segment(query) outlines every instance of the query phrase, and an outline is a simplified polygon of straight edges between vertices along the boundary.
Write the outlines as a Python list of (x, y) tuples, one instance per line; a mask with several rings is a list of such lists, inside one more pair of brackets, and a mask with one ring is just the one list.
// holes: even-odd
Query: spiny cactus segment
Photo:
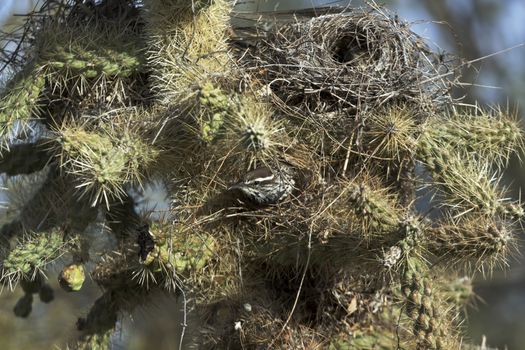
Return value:
[[(44, 303), (53, 300), (53, 292), (40, 273), (63, 254), (74, 263), (61, 267), (60, 282), (68, 291), (80, 290), (88, 273), (104, 292), (76, 325), (81, 333), (73, 349), (107, 349), (120, 317), (153, 299), (158, 291), (183, 297), (189, 316), (182, 348), (209, 349), (311, 348), (344, 349), (453, 349), (464, 343), (461, 326), (465, 307), (473, 296), (471, 284), (457, 278), (505, 265), (515, 250), (516, 234), (524, 214), (521, 202), (509, 199), (500, 179), (511, 157), (523, 151), (523, 131), (515, 115), (505, 110), (460, 106), (450, 93), (456, 81), (438, 73), (454, 69), (410, 30), (410, 26), (374, 3), (351, 11), (329, 8), (276, 17), (272, 28), (232, 26), (232, 3), (224, 0), (169, 0), (75, 2), (50, 0), (37, 15), (30, 16), (24, 29), (30, 34), (20, 43), (25, 55), (12, 60), (14, 74), (0, 96), (1, 168), (14, 175), (39, 172), (35, 179), (11, 178), (8, 183), (33, 186), (32, 190), (10, 194), (13, 215), (3, 229), (0, 281), (13, 287), (19, 282), (25, 294), (13, 309), (17, 316), (28, 317), (36, 293)], [(252, 191), (279, 189), (271, 186), (276, 179), (287, 180), (287, 196), (252, 207), (233, 189), (240, 181)], [(148, 183), (163, 183), (170, 203), (152, 204)], [(19, 157), (40, 159), (21, 169)]]

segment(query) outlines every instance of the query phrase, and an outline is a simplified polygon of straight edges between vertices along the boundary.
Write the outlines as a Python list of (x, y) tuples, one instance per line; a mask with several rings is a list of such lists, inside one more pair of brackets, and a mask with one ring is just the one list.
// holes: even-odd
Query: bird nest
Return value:
[(434, 52), (421, 37), (411, 31), (408, 24), (387, 13), (382, 8), (371, 9), (323, 15), (306, 20), (285, 24), (255, 43), (243, 60), (246, 69), (253, 72), (280, 101), (284, 109), (300, 111), (313, 117), (342, 111), (353, 116), (360, 112), (376, 109), (386, 104), (411, 104), (428, 111), (436, 112), (450, 102), (449, 92), (452, 85), (449, 63), (445, 61), (446, 56)]

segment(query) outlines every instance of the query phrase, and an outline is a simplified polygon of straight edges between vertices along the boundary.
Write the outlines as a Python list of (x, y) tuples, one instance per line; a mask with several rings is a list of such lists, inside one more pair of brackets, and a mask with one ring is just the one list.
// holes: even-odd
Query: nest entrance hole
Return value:
[(365, 35), (358, 33), (346, 33), (340, 37), (336, 39), (331, 49), (332, 57), (334, 61), (340, 64), (348, 64), (363, 56), (363, 55), (367, 53), (367, 39)]

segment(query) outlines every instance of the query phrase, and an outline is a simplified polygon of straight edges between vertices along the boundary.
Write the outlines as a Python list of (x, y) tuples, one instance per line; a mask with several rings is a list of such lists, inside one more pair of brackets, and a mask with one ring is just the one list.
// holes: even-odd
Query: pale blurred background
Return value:
[[(483, 105), (500, 105), (520, 110), (520, 115), (524, 116), (525, 94), (525, 47), (521, 46), (525, 41), (525, 0), (392, 0), (383, 2), (402, 18), (414, 23), (413, 30), (427, 38), (437, 46), (469, 60), (505, 51), (474, 64), (472, 68), (464, 72), (464, 87), (457, 94), (465, 95), (466, 102), (478, 101)], [(4, 290), (0, 297), (0, 349), (48, 349), (65, 348), (65, 341), (76, 334), (74, 326), (77, 317), (85, 314), (100, 291), (92, 283), (80, 294), (65, 294), (56, 285), (56, 270), (49, 273), (56, 294), (55, 301), (47, 305), (35, 300), (32, 314), (25, 320), (14, 316), (11, 309), (22, 294), (18, 289), (14, 294)], [(475, 290), (481, 299), (468, 312), (468, 337), (479, 344), (483, 335), (487, 335), (487, 345), (512, 350), (525, 350), (525, 266), (519, 257), (506, 272), (496, 271), (487, 281), (476, 281)], [(176, 333), (173, 328), (180, 324), (180, 308), (171, 300), (159, 298), (153, 305), (137, 310), (133, 316), (122, 321), (124, 331), (115, 340), (115, 349), (174, 349)], [(250, 11), (257, 9), (261, 11), (286, 10), (318, 6), (329, 3), (359, 7), (360, 1), (301, 0), (277, 1), (248, 1), (239, 1), (239, 10)], [(0, 28), (7, 30), (21, 23), (21, 18), (13, 15), (26, 13), (37, 6), (38, 0), (0, 0)], [(516, 162), (508, 173), (508, 182), (513, 184), (514, 195), (517, 195), (519, 186), (525, 188), (521, 167)]]

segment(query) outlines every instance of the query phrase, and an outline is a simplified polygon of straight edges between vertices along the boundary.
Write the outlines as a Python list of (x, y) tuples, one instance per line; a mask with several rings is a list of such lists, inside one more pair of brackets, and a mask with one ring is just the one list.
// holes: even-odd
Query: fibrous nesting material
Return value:
[(319, 16), (309, 20), (285, 25), (258, 42), (251, 50), (252, 56), (244, 60), (247, 70), (256, 72), (257, 77), (267, 84), (287, 108), (299, 107), (312, 115), (336, 111), (346, 111), (354, 116), (358, 111), (371, 110), (382, 105), (397, 102), (414, 103), (425, 109), (438, 110), (451, 100), (448, 93), (451, 84), (438, 76), (448, 68), (422, 39), (412, 32), (406, 23), (390, 17), (381, 10), (371, 12), (357, 11)]

